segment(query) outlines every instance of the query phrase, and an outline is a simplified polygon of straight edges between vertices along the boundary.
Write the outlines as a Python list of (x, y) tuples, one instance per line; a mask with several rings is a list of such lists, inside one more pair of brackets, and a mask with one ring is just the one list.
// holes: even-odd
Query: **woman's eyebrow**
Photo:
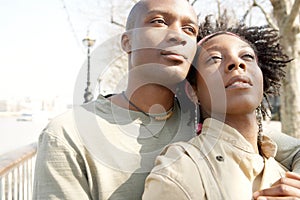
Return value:
[[(216, 44), (212, 46), (210, 46), (207, 48), (205, 48), (205, 47), (201, 49), (202, 51), (202, 49), (208, 51), (219, 51), (224, 49), (224, 47), (220, 45)], [(242, 44), (238, 47), (242, 49), (247, 48), (253, 50), (253, 48), (248, 44)]]
[(253, 49), (250, 45), (250, 44), (245, 43), (247, 44), (242, 44), (241, 43), (240, 48), (249, 48)]
[(209, 51), (214, 51), (221, 50), (224, 48), (220, 45), (214, 45), (212, 46), (207, 48), (203, 48), (200, 50), (204, 49), (202, 50)]

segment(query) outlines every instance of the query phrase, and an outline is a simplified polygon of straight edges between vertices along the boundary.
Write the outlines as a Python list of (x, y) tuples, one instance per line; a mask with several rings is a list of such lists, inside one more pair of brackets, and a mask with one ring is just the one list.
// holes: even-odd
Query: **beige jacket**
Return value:
[[(268, 137), (264, 136), (262, 146), (263, 157), (255, 153), (250, 143), (236, 130), (218, 121), (212, 119), (208, 119), (204, 122), (202, 132), (200, 136), (196, 137), (190, 141), (194, 145), (182, 145), (182, 143), (176, 143), (167, 147), (163, 153), (157, 158), (155, 167), (147, 178), (143, 198), (144, 200), (157, 199), (171, 200), (178, 199), (200, 200), (204, 199), (215, 200), (223, 199), (228, 200), (233, 200), (237, 199), (244, 200), (251, 200), (253, 192), (259, 189), (267, 188), (284, 175), (286, 170), (273, 159), (276, 153), (276, 146)], [(208, 166), (208, 170), (204, 169)]]
[[(193, 136), (193, 125), (188, 123), (191, 115), (184, 113), (177, 103), (172, 117), (166, 121), (150, 122), (148, 117), (141, 113), (120, 108), (101, 96), (97, 100), (91, 103), (81, 106), (53, 119), (43, 131), (39, 139), (38, 152), (36, 162), (33, 200), (50, 199), (79, 200), (92, 199), (96, 200), (107, 199), (138, 200), (142, 197), (145, 179), (153, 167), (155, 158), (159, 155), (165, 145), (179, 141), (189, 141)], [(271, 136), (280, 146), (277, 159), (283, 164), (289, 168), (300, 171), (300, 162), (299, 140), (287, 136), (275, 130)]]

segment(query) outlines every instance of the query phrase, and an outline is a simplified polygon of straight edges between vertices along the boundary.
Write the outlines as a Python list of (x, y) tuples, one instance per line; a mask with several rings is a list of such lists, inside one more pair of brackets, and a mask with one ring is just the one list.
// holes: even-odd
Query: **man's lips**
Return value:
[(174, 51), (170, 51), (162, 50), (161, 53), (162, 56), (169, 60), (178, 61), (182, 62), (186, 60), (187, 58), (183, 55)]
[(243, 89), (252, 87), (252, 83), (250, 78), (246, 76), (235, 76), (233, 77), (229, 80), (225, 86), (226, 89), (240, 88)]

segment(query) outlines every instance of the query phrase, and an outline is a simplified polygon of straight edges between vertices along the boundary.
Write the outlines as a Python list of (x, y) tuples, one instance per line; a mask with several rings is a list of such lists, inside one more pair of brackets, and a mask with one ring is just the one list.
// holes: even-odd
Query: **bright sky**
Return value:
[(11, 97), (24, 97), (28, 96), (37, 97), (52, 97), (57, 95), (64, 96), (68, 96), (72, 95), (74, 82), (79, 69), (84, 61), (85, 55), (83, 47), (80, 47), (73, 34), (67, 20), (67, 16), (60, 0), (43, 1), (39, 0), (0, 0), (0, 25), (1, 29), (0, 34), (0, 99)]
[[(101, 44), (101, 37), (106, 39), (114, 34), (119, 33), (121, 29), (109, 23), (111, 8), (114, 4), (116, 20), (121, 22), (127, 14), (122, 8), (126, 10), (128, 6), (126, 7), (123, 0), (108, 0), (88, 0), (84, 1), (76, 0), (0, 0), (0, 7), (0, 99), (6, 99), (12, 97), (26, 97), (51, 98), (59, 96), (72, 99), (76, 77), (86, 58), (85, 48), (82, 46), (81, 41), (86, 35), (88, 27), (97, 39), (95, 46)], [(65, 2), (67, 7), (72, 15), (70, 19), (73, 24), (77, 38), (75, 38), (68, 20), (68, 16), (62, 2)], [(84, 21), (80, 15), (84, 15), (90, 22)]]

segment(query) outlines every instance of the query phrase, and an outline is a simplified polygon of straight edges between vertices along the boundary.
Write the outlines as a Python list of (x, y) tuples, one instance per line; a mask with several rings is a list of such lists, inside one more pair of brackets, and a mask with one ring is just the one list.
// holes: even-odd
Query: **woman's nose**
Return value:
[(240, 69), (244, 71), (246, 70), (246, 65), (244, 61), (238, 58), (234, 60), (231, 60), (226, 66), (225, 71), (227, 72), (231, 72), (231, 71)]

